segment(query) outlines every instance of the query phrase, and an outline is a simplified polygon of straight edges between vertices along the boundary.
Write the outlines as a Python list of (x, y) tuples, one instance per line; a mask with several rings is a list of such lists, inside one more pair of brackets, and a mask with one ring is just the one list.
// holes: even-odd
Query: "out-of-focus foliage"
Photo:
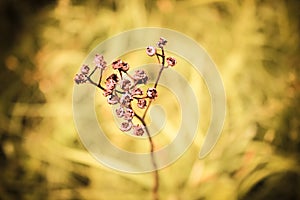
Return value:
[[(193, 38), (207, 50), (217, 65), (223, 78), (227, 96), (227, 114), (223, 132), (220, 140), (209, 156), (202, 161), (197, 158), (210, 117), (210, 98), (202, 79), (193, 72), (188, 63), (180, 62), (174, 69), (185, 75), (198, 95), (201, 114), (199, 133), (192, 147), (174, 164), (160, 171), (161, 182), (160, 193), (162, 199), (172, 200), (187, 199), (225, 199), (300, 199), (299, 189), (300, 185), (299, 157), (300, 149), (300, 129), (299, 34), (300, 4), (295, 0), (188, 0), (184, 1), (166, 0), (151, 1), (147, 0), (87, 0), (59, 0), (50, 4), (46, 1), (7, 1), (0, 2), (1, 81), (0, 92), (0, 199), (150, 199), (152, 174), (131, 175), (115, 172), (97, 163), (81, 145), (74, 126), (72, 115), (72, 100), (73, 78), (88, 52), (100, 42), (113, 35), (132, 28), (151, 26), (175, 29)], [(132, 142), (127, 143), (114, 135), (113, 140), (124, 148), (139, 151), (139, 149), (130, 149)], [(163, 133), (173, 135), (176, 119), (171, 119)], [(144, 60), (128, 54), (127, 60), (132, 66)], [(110, 112), (109, 107), (105, 104), (97, 104)], [(167, 100), (162, 94), (160, 101), (163, 105)]]

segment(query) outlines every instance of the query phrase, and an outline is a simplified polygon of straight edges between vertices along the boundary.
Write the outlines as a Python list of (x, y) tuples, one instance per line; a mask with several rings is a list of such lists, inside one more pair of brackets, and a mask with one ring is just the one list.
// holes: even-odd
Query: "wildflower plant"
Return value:
[[(96, 54), (94, 58), (94, 67), (91, 71), (91, 67), (83, 63), (80, 73), (76, 74), (74, 80), (78, 84), (92, 84), (101, 90), (103, 95), (107, 99), (107, 103), (111, 105), (116, 105), (117, 107), (114, 111), (117, 117), (121, 119), (122, 121), (119, 126), (120, 130), (138, 137), (146, 134), (150, 145), (151, 160), (154, 170), (155, 168), (154, 175), (153, 199), (158, 200), (158, 194), (159, 180), (156, 161), (154, 157), (154, 144), (146, 124), (145, 118), (151, 104), (159, 95), (157, 88), (163, 70), (176, 65), (176, 59), (173, 57), (166, 57), (164, 48), (167, 44), (167, 40), (161, 37), (157, 43), (157, 47), (149, 46), (146, 49), (146, 54), (151, 57), (155, 56), (160, 65), (160, 69), (156, 78), (154, 85), (143, 92), (141, 85), (146, 85), (149, 79), (147, 72), (141, 69), (136, 70), (132, 73), (129, 73), (130, 68), (130, 64), (120, 59), (118, 59), (112, 62), (111, 65), (108, 65), (103, 55)], [(103, 76), (103, 72), (110, 66), (115, 72), (105, 78)], [(93, 76), (97, 71), (101, 74), (98, 81), (93, 80)], [(136, 108), (144, 111), (141, 117), (134, 108)], [(133, 118), (136, 118), (139, 123), (134, 123)], [(132, 107), (134, 103), (136, 106)]]

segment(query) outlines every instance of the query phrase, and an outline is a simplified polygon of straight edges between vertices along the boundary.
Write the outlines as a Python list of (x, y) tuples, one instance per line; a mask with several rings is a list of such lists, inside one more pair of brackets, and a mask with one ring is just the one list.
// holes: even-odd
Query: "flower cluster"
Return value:
[[(120, 125), (120, 130), (124, 132), (132, 131), (133, 134), (137, 136), (142, 136), (146, 130), (144, 118), (139, 117), (132, 107), (135, 103), (138, 109), (145, 109), (144, 117), (150, 104), (150, 103), (158, 97), (158, 93), (156, 87), (161, 73), (163, 69), (169, 66), (173, 67), (176, 63), (176, 59), (172, 57), (165, 58), (164, 51), (164, 47), (167, 43), (167, 40), (161, 37), (157, 44), (158, 48), (161, 50), (160, 54), (154, 46), (148, 46), (146, 49), (146, 54), (150, 56), (156, 55), (158, 59), (161, 58), (163, 64), (159, 75), (154, 86), (149, 88), (144, 92), (139, 86), (142, 84), (146, 85), (149, 78), (145, 71), (141, 69), (135, 70), (132, 75), (128, 74), (130, 67), (128, 63), (120, 59), (113, 61), (111, 65), (112, 70), (117, 71), (106, 78), (102, 87), (103, 71), (107, 69), (107, 64), (102, 54), (95, 54), (94, 61), (95, 66), (93, 70), (90, 70), (89, 66), (85, 64), (81, 66), (81, 72), (75, 75), (74, 81), (78, 84), (87, 83), (91, 83), (99, 88), (103, 91), (103, 94), (107, 99), (108, 104), (113, 105), (119, 105), (115, 111), (117, 117), (123, 119), (123, 121)], [(91, 77), (98, 68), (100, 71), (100, 79), (98, 83), (94, 82)], [(133, 120), (134, 116), (138, 118), (142, 124), (134, 124)]]

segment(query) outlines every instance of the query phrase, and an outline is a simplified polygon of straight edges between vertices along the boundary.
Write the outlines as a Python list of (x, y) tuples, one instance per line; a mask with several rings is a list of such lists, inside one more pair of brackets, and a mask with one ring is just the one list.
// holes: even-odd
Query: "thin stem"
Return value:
[(152, 99), (150, 99), (149, 102), (149, 104), (148, 104), (142, 117), (143, 121), (145, 118), (147, 113), (152, 102)]
[(90, 78), (94, 73), (96, 71), (97, 67), (95, 67), (88, 77)]
[(152, 191), (153, 196), (153, 200), (159, 200), (158, 192), (159, 186), (159, 177), (157, 168), (157, 164), (154, 155), (154, 144), (151, 136), (144, 120), (144, 119), (140, 117), (140, 116), (135, 113), (135, 117), (137, 117), (143, 125), (145, 128), (146, 133), (148, 138), (148, 140), (150, 144), (150, 148), (151, 160), (154, 170), (154, 185)]
[(100, 72), (100, 76), (98, 84), (98, 86), (102, 87), (101, 84), (102, 77), (103, 73), (103, 69), (101, 69)]

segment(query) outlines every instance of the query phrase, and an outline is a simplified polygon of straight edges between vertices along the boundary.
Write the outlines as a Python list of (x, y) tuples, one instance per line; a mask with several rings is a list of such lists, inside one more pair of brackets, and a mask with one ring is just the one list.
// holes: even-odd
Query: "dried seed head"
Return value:
[(148, 56), (154, 56), (156, 53), (156, 48), (152, 46), (149, 46), (146, 48), (146, 52)]
[(147, 95), (150, 99), (154, 99), (158, 96), (156, 88), (148, 88), (147, 93)]
[(123, 116), (125, 120), (132, 120), (133, 116), (134, 116), (134, 112), (131, 108), (127, 108), (125, 111), (124, 116)]
[(116, 114), (118, 118), (122, 118), (123, 117), (125, 112), (123, 108), (122, 107), (118, 107), (120, 108), (116, 109)]
[(79, 73), (81, 74), (76, 74), (74, 78), (75, 83), (78, 84), (85, 83), (86, 82), (86, 78), (83, 74)]
[(129, 93), (124, 93), (126, 94), (123, 94), (120, 100), (120, 104), (125, 107), (129, 107), (131, 102), (133, 98), (132, 97)]
[(138, 125), (140, 124), (136, 125), (133, 125), (133, 134), (137, 136), (142, 136), (143, 135), (145, 131), (145, 127), (142, 125)]
[(159, 48), (163, 48), (163, 46), (165, 46), (167, 42), (167, 40), (165, 38), (161, 37), (160, 38), (157, 44), (157, 45)]
[(104, 70), (107, 66), (107, 64), (105, 60), (104, 59), (103, 55), (96, 54), (94, 60), (94, 62), (96, 66), (97, 67)]
[(130, 89), (131, 85), (131, 81), (127, 79), (123, 79), (121, 82), (121, 87), (124, 91), (128, 91)]
[(148, 102), (144, 99), (138, 99), (138, 101), (137, 106), (142, 109), (144, 109), (146, 107), (147, 103)]
[(107, 100), (108, 103), (112, 105), (114, 105), (118, 103), (119, 101), (119, 100), (118, 96), (111, 94), (112, 95), (108, 95)]
[(176, 59), (173, 57), (169, 57), (165, 59), (167, 60), (166, 61), (169, 67), (170, 65), (172, 67), (176, 65), (177, 63)]
[(143, 91), (139, 88), (135, 88), (131, 90), (131, 94), (132, 96), (139, 95), (143, 95)]
[(128, 122), (122, 122), (121, 125), (120, 130), (124, 132), (126, 132), (130, 130), (131, 130), (131, 129), (133, 125), (131, 121), (126, 121)]
[(148, 80), (148, 77), (144, 70), (136, 70), (134, 76), (133, 74), (133, 78), (137, 81), (138, 84), (146, 84)]
[(85, 65), (82, 65), (81, 69), (81, 73), (85, 75), (87, 75), (89, 73), (90, 67), (89, 69), (88, 65), (84, 64)]

